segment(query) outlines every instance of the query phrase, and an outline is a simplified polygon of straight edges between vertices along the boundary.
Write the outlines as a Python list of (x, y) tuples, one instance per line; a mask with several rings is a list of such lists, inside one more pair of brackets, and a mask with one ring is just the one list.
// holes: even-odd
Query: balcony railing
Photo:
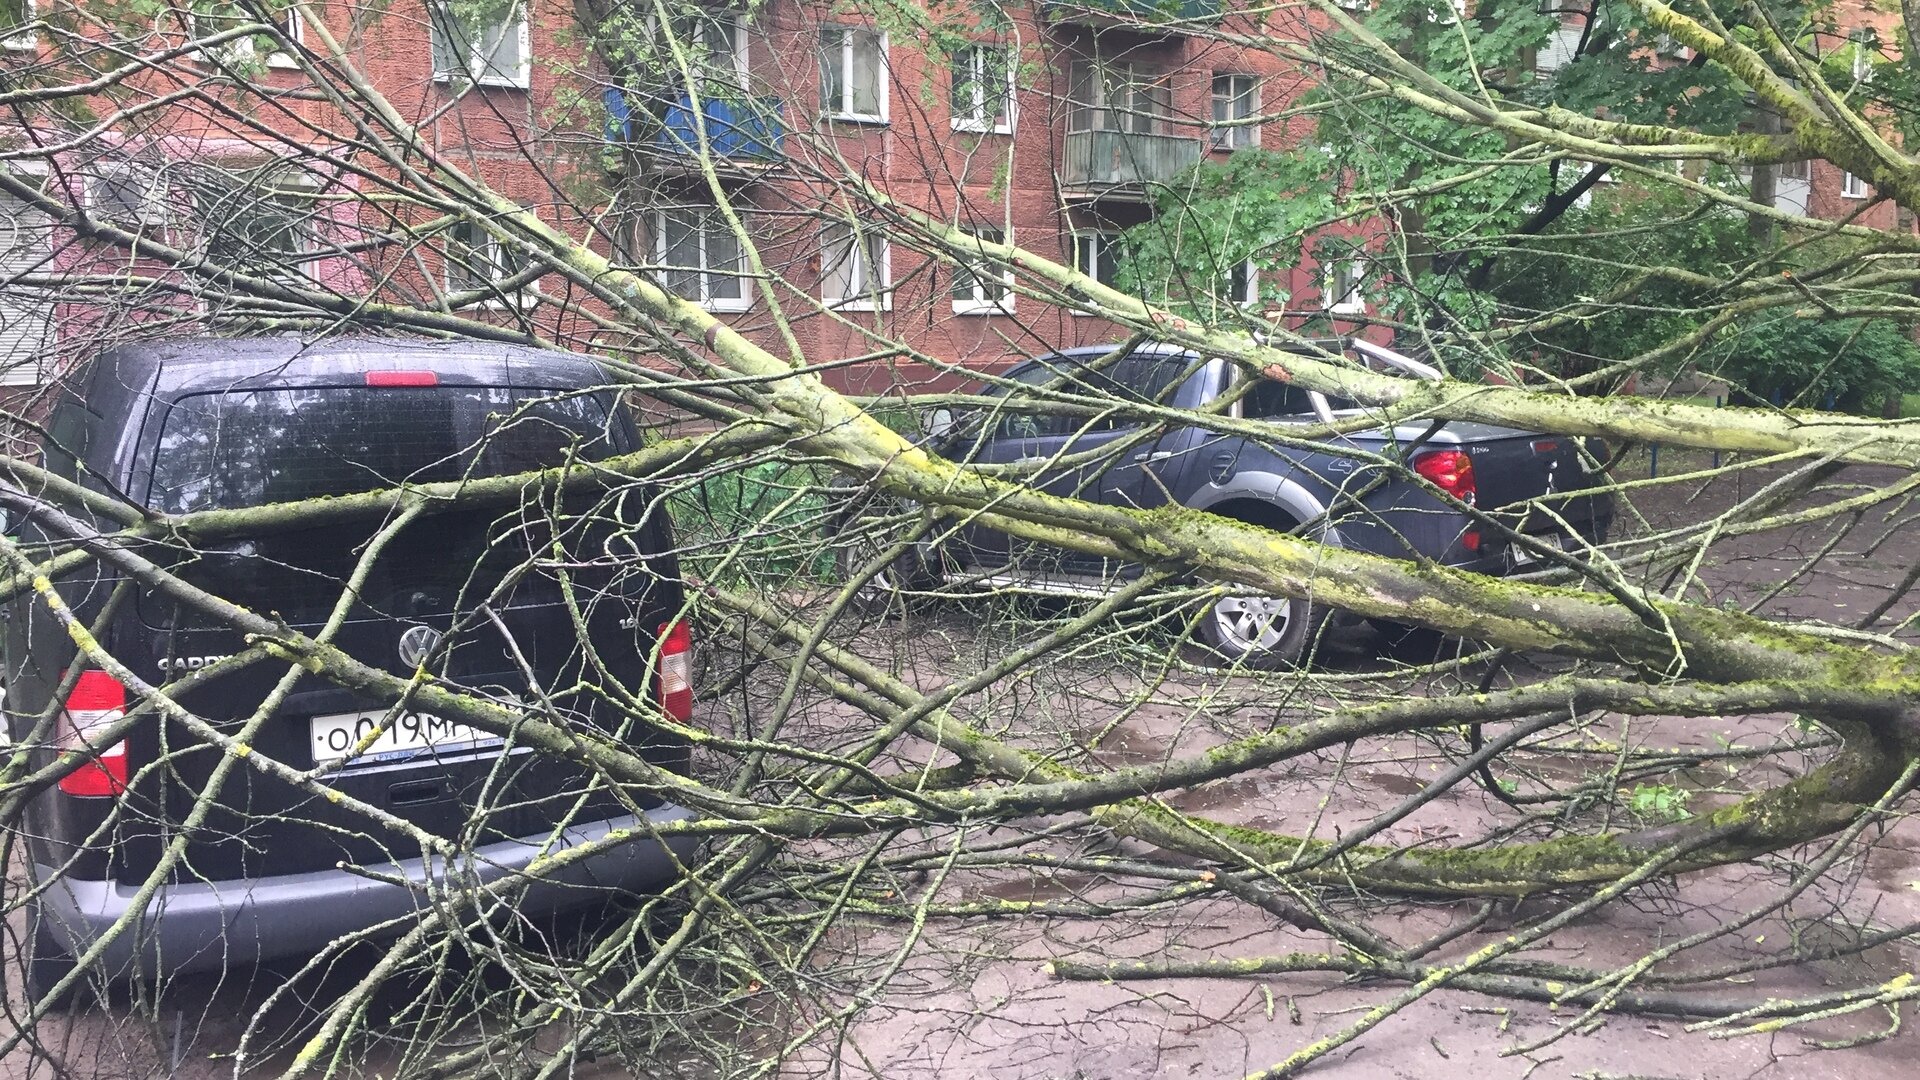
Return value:
[(1110, 25), (1118, 23), (1163, 26), (1173, 30), (1183, 23), (1210, 24), (1220, 21), (1223, 9), (1222, 0), (1043, 0), (1043, 10), (1047, 19), (1053, 22)]
[(1064, 190), (1077, 194), (1145, 197), (1150, 186), (1164, 184), (1199, 160), (1204, 148), (1200, 138), (1103, 130), (1073, 132), (1066, 135), (1061, 183)]
[(638, 112), (629, 98), (620, 90), (612, 87), (604, 93), (608, 109), (608, 140), (632, 144), (636, 126), (643, 125), (654, 129), (641, 145), (654, 155), (667, 158), (690, 159), (698, 156), (703, 149), (702, 130), (704, 126), (705, 146), (718, 160), (733, 165), (768, 165), (780, 160), (785, 132), (780, 99), (770, 97), (726, 99), (718, 96), (704, 99), (696, 113), (690, 94), (668, 101), (657, 118)]

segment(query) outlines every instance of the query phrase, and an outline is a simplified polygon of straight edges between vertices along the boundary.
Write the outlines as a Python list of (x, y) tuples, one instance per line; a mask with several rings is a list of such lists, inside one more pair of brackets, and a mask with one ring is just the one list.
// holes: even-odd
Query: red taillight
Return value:
[(90, 670), (81, 673), (68, 697), (60, 721), (57, 738), (61, 750), (85, 752), (92, 758), (58, 782), (59, 790), (74, 796), (104, 797), (117, 795), (126, 790), (128, 778), (127, 743), (123, 740), (105, 748), (95, 746), (92, 741), (101, 731), (125, 717), (126, 689), (120, 681), (104, 671)]
[(1411, 463), (1417, 473), (1460, 501), (1472, 505), (1477, 489), (1473, 468), (1468, 455), (1460, 450), (1447, 449), (1418, 454)]
[(365, 384), (370, 387), (434, 387), (438, 385), (437, 373), (430, 371), (367, 371), (364, 376)]
[(661, 709), (669, 719), (684, 724), (691, 720), (693, 699), (691, 676), (691, 631), (686, 621), (676, 621), (660, 625), (660, 655), (657, 679), (657, 690)]

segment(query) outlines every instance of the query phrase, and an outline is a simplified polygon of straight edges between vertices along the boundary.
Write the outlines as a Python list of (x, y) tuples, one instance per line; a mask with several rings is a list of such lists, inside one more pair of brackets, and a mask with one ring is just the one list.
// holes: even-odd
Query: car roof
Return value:
[(188, 393), (281, 386), (318, 385), (360, 380), (369, 371), (432, 371), (447, 385), (505, 385), (563, 389), (609, 382), (605, 369), (591, 357), (512, 344), (465, 341), (437, 342), (395, 337), (334, 337), (309, 342), (293, 336), (173, 339), (119, 346), (95, 360), (88, 386), (89, 399), (118, 392), (173, 397)]

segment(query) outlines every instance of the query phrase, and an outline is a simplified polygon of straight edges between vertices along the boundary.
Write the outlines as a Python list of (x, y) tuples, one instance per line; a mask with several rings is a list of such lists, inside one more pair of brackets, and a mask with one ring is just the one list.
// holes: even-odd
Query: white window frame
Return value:
[(1236, 272), (1245, 274), (1243, 294), (1237, 296), (1229, 295), (1223, 298), (1225, 302), (1239, 308), (1250, 308), (1259, 304), (1260, 292), (1260, 275), (1258, 267), (1253, 259), (1248, 258), (1229, 271), (1225, 283), (1230, 286), (1232, 282), (1232, 275)]
[(1870, 193), (1869, 187), (1863, 179), (1848, 171), (1843, 171), (1840, 189), (1840, 195), (1845, 198), (1854, 199), (1865, 199), (1869, 197)]
[[(1244, 121), (1259, 116), (1261, 82), (1257, 75), (1243, 72), (1215, 72), (1210, 87), (1214, 126), (1209, 133), (1209, 148), (1215, 150), (1231, 150), (1259, 147), (1261, 126), (1253, 123), (1234, 123), (1229, 126), (1217, 126), (1224, 120), (1219, 115), (1223, 101), (1230, 111), (1234, 102), (1245, 102), (1245, 116), (1226, 116), (1225, 121)], [(1220, 91), (1220, 84), (1224, 80), (1228, 83), (1229, 92), (1224, 98)]]
[(1537, 75), (1551, 75), (1578, 58), (1577, 53), (1581, 40), (1585, 33), (1585, 24), (1570, 24), (1563, 21), (1554, 28), (1545, 44), (1535, 54), (1534, 71)]
[(1872, 33), (1867, 28), (1856, 28), (1849, 33), (1849, 41), (1853, 47), (1851, 62), (1851, 72), (1853, 81), (1857, 84), (1871, 83), (1873, 76), (1873, 59), (1875, 52), (1871, 44)]
[[(698, 283), (698, 297), (681, 297), (697, 304), (705, 310), (716, 312), (739, 312), (751, 309), (753, 296), (745, 270), (745, 246), (736, 235), (733, 240), (740, 246), (740, 271), (731, 274), (712, 268), (709, 247), (710, 227), (728, 228), (713, 205), (682, 204), (658, 208), (651, 215), (653, 256), (663, 275), (671, 270), (691, 272)], [(701, 226), (697, 231), (700, 266), (694, 267), (668, 265), (666, 217), (671, 213), (694, 213), (701, 216)], [(714, 296), (712, 287), (715, 278), (732, 277), (739, 283), (739, 297)], [(671, 295), (680, 296), (669, 288)]]
[(448, 84), (457, 78), (468, 80), (479, 86), (515, 89), (529, 89), (531, 81), (532, 60), (528, 0), (515, 0), (511, 15), (515, 23), (511, 28), (518, 36), (519, 63), (515, 71), (502, 73), (493, 67), (491, 54), (483, 54), (479, 42), (445, 41), (448, 53), (463, 52), (466, 63), (464, 72), (444, 69), (439, 62), (439, 50), (432, 47), (432, 39), (442, 35), (446, 20), (450, 18), (445, 0), (428, 0), (429, 59), (433, 67), (433, 80)]
[[(956, 265), (956, 290), (958, 286), (957, 274), (964, 272), (972, 276), (971, 296), (964, 298), (956, 294), (952, 295), (951, 310), (957, 315), (991, 315), (1012, 313), (1015, 309), (1016, 296), (1013, 290), (1013, 276), (1010, 266), (983, 267), (977, 262), (961, 258)], [(995, 243), (1011, 243), (1011, 233), (998, 226), (982, 226), (968, 229), (973, 235)], [(997, 295), (990, 295), (988, 285), (998, 285)]]
[[(36, 52), (40, 43), (39, 29), (31, 27), (0, 39), (0, 49), (9, 52)], [(30, 24), (37, 19), (39, 0), (23, 0), (21, 11), (24, 22)]]
[[(724, 76), (728, 89), (744, 91), (749, 84), (750, 68), (748, 25), (746, 17), (737, 13), (725, 14), (710, 12), (678, 17), (673, 20), (673, 29), (683, 48), (697, 43), (687, 39), (695, 21), (728, 27), (731, 38), (730, 70), (723, 72), (719, 65), (709, 65), (702, 73), (710, 77)], [(660, 49), (660, 61), (668, 66), (668, 78), (676, 80), (681, 76), (663, 39)], [(651, 31), (658, 33), (657, 15), (648, 15), (647, 25)]]
[[(971, 113), (964, 115), (956, 111), (949, 117), (952, 130), (979, 133), (1013, 134), (1015, 109), (1014, 50), (1010, 45), (994, 42), (980, 41), (969, 43), (954, 52), (949, 67), (950, 77), (958, 77), (962, 67), (962, 56), (967, 57), (964, 65), (972, 95)], [(985, 56), (990, 53), (1000, 54), (1005, 82), (1004, 96), (1000, 99), (1004, 108), (993, 116), (986, 115), (987, 106)], [(950, 105), (955, 94), (949, 92)]]
[[(443, 274), (449, 294), (479, 290), (483, 293), (473, 306), (497, 310), (520, 309), (532, 301), (518, 286), (510, 290), (502, 287), (506, 281), (518, 276), (519, 270), (510, 266), (505, 255), (506, 247), (499, 238), (476, 222), (464, 220), (456, 223), (447, 230)], [(476, 255), (491, 268), (501, 271), (498, 275), (485, 278), (469, 277), (473, 269), (455, 258), (455, 245)], [(468, 279), (456, 281), (456, 275)]]
[[(825, 40), (820, 43), (822, 90), (821, 115), (828, 119), (847, 122), (889, 124), (891, 88), (889, 32), (867, 25), (832, 24), (821, 28), (823, 35), (828, 32), (839, 33), (838, 62), (842, 95), (841, 101), (830, 103), (825, 100), (825, 66), (828, 60)], [(840, 106), (851, 105), (856, 34), (873, 34), (876, 39), (876, 112), (870, 114), (847, 111)]]
[[(1076, 270), (1099, 281), (1098, 264), (1100, 256), (1109, 249), (1117, 246), (1122, 234), (1116, 231), (1094, 228), (1075, 229), (1070, 233), (1072, 246), (1072, 264)], [(1071, 311), (1074, 316), (1089, 317), (1099, 317), (1097, 313), (1076, 308)], [(1100, 282), (1108, 287), (1117, 288), (1112, 282)], [(1117, 269), (1118, 255), (1115, 251), (1114, 258)]]
[(1338, 315), (1364, 314), (1367, 309), (1364, 287), (1366, 279), (1366, 263), (1359, 251), (1343, 254), (1321, 265), (1322, 306), (1325, 311)]
[(1338, 6), (1349, 11), (1364, 12), (1371, 10), (1373, 0), (1335, 0)]
[[(893, 291), (891, 268), (891, 245), (885, 233), (844, 221), (830, 221), (821, 227), (821, 298), (829, 307), (849, 311), (887, 311), (892, 309)], [(836, 250), (843, 241), (846, 245), (844, 257), (850, 264), (846, 272), (849, 282), (848, 295), (832, 295), (828, 293), (829, 276), (837, 265)]]
[[(212, 53), (197, 50), (191, 58), (200, 63), (246, 64), (255, 61), (257, 49), (253, 36), (234, 40), (216, 48)], [(297, 45), (303, 41), (303, 24), (297, 8), (287, 7), (277, 13), (277, 19), (284, 20), (280, 29), (290, 41)], [(266, 56), (264, 63), (268, 68), (289, 69), (298, 68), (298, 61), (284, 50), (276, 49)], [(198, 20), (203, 14), (188, 11), (183, 13), (185, 30), (190, 37), (199, 36)], [(238, 12), (235, 17), (251, 21), (252, 17), (244, 12)]]
[[(312, 277), (309, 268), (323, 257), (317, 224), (324, 216), (320, 196), (327, 186), (323, 179), (297, 167), (274, 168), (273, 163), (241, 162), (215, 165), (230, 178), (250, 173), (256, 174), (245, 183), (248, 189), (260, 189), (256, 197), (265, 198), (268, 191), (305, 192), (309, 200), (302, 218), (294, 224), (293, 232), (297, 242), (296, 248), (280, 253), (288, 256), (285, 267), (262, 270), (243, 266), (244, 273), (261, 272), (275, 278), (296, 280)], [(196, 225), (206, 236), (207, 222), (199, 220), (200, 214), (196, 206)]]

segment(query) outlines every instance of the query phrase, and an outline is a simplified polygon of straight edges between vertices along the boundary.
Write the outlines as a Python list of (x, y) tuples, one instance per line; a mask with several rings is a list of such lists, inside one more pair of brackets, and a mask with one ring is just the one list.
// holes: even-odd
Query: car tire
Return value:
[[(933, 564), (934, 554), (929, 543), (912, 543), (869, 577), (855, 592), (854, 602), (868, 610), (903, 613), (918, 605), (926, 593), (941, 582)], [(875, 511), (873, 503), (866, 508), (840, 516), (835, 531), (834, 565), (839, 581), (846, 582), (864, 573), (888, 549), (898, 544), (898, 537), (888, 535), (871, 519), (891, 515)]]
[(1317, 639), (1329, 613), (1329, 609), (1304, 598), (1286, 598), (1257, 594), (1220, 597), (1201, 615), (1195, 636), (1209, 664), (1218, 667), (1282, 668), (1299, 665)]

